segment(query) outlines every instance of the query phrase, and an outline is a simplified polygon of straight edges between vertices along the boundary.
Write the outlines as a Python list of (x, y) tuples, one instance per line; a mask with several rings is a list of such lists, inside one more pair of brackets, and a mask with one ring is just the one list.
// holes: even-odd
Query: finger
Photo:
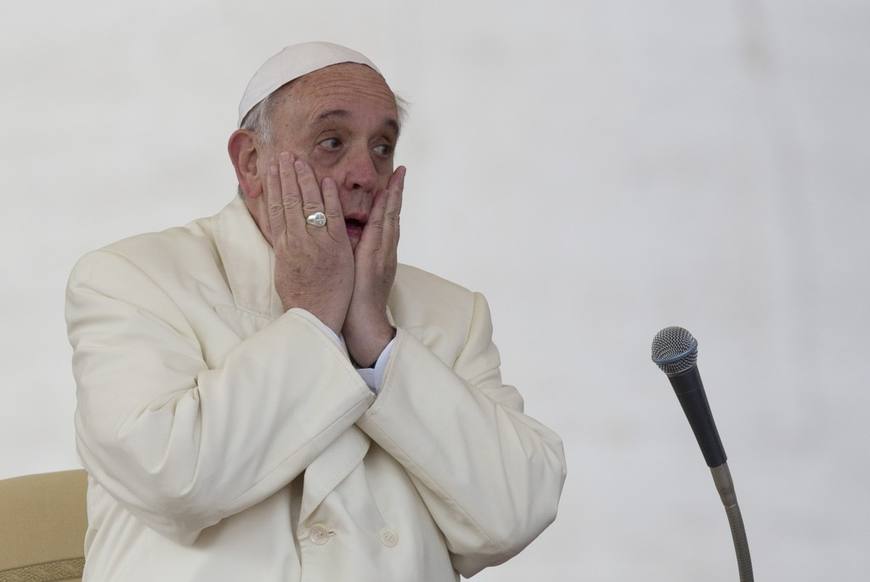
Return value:
[(289, 152), (281, 152), (279, 155), (280, 199), (283, 207), (284, 214), (284, 218), (287, 228), (297, 231), (304, 228), (304, 220), (301, 208), (302, 204), (297, 182), (297, 178), (293, 164), (293, 160)]
[(384, 190), (377, 193), (371, 209), (359, 243), (370, 252), (373, 252), (380, 248), (383, 240), (384, 218), (388, 191)]
[(266, 199), (268, 219), (272, 237), (272, 245), (274, 246), (277, 239), (285, 233), (286, 227), (284, 208), (281, 198), (281, 189), (278, 164), (270, 163), (267, 171), (266, 182)]
[(324, 203), (318, 183), (313, 171), (310, 166), (302, 160), (297, 158), (295, 165), (297, 179), (302, 198), (302, 208), (303, 216), (307, 217), (312, 213), (324, 210)]
[(395, 248), (398, 242), (400, 217), (406, 168), (400, 165), (391, 177), (386, 190), (387, 198), (385, 202), (384, 219), (384, 226), (382, 235), (384, 248)]
[(347, 238), (347, 234), (343, 211), (341, 205), (338, 193), (337, 185), (333, 179), (329, 177), (324, 177), (322, 181), (322, 192), (325, 212), (327, 219), (326, 227), (329, 233), (335, 238), (341, 239)]

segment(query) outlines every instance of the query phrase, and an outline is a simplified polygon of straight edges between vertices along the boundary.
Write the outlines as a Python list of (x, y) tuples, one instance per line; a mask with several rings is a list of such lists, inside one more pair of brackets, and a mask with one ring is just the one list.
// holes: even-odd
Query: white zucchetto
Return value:
[(316, 41), (297, 44), (286, 47), (265, 61), (255, 73), (249, 82), (240, 101), (238, 122), (239, 127), (249, 111), (269, 95), (287, 83), (304, 75), (328, 66), (344, 63), (356, 63), (366, 65), (381, 74), (377, 67), (361, 53), (334, 43)]

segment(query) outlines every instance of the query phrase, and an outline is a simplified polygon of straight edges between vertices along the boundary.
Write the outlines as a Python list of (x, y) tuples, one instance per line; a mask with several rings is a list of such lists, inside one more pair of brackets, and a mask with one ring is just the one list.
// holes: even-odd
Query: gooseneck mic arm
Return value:
[(723, 462), (722, 464), (711, 468), (713, 479), (725, 509), (728, 519), (736, 554), (738, 565), (739, 578), (741, 582), (753, 582), (754, 578), (753, 574), (750, 554), (744, 525), (727, 462)]
[(754, 580), (745, 529), (727, 462), (727, 458), (715, 424), (697, 366), (697, 340), (685, 329), (678, 327), (669, 327), (661, 330), (654, 338), (652, 345), (652, 359), (667, 375), (678, 398), (703, 454), (706, 464), (710, 467), (714, 482), (725, 509), (728, 518), (736, 553), (740, 582), (750, 582)]

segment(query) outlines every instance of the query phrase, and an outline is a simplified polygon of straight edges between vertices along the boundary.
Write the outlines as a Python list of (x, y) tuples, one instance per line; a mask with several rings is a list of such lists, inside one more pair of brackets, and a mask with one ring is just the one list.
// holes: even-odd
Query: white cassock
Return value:
[(375, 394), (351, 363), (344, 348), (312, 314), (299, 308), (284, 312), (273, 281), (275, 255), (238, 197), (219, 213), (181, 227), (127, 239), (86, 255), (76, 264), (68, 284), (66, 312), (77, 390), (76, 432), (79, 455), (89, 475), (85, 582), (339, 582), (448, 582), (512, 558), (554, 520), (565, 475), (562, 441), (555, 433), (523, 413), (523, 399), (514, 387), (502, 384), (488, 306), (483, 296), (413, 267), (400, 265), (389, 303), (389, 316), (398, 333), (380, 365), (381, 385)]

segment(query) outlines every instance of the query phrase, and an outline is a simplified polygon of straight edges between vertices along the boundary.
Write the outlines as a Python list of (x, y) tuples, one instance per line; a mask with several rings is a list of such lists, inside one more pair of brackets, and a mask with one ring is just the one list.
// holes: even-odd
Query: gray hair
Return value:
[[(272, 111), (274, 107), (275, 97), (280, 90), (275, 90), (258, 103), (247, 113), (243, 119), (239, 129), (244, 129), (252, 132), (262, 142), (269, 142), (272, 138)], [(404, 123), (410, 103), (406, 100), (394, 92), (399, 119), (400, 128)], [(244, 194), (239, 184), (237, 190), (238, 195), (243, 198)], [(283, 88), (292, 85), (293, 81), (281, 87)]]
[[(253, 132), (257, 138), (263, 142), (267, 142), (271, 140), (272, 128), (272, 105), (277, 91), (268, 95), (248, 112), (243, 119), (239, 129), (243, 129)], [(239, 184), (237, 190), (238, 196), (243, 198), (244, 194)]]

